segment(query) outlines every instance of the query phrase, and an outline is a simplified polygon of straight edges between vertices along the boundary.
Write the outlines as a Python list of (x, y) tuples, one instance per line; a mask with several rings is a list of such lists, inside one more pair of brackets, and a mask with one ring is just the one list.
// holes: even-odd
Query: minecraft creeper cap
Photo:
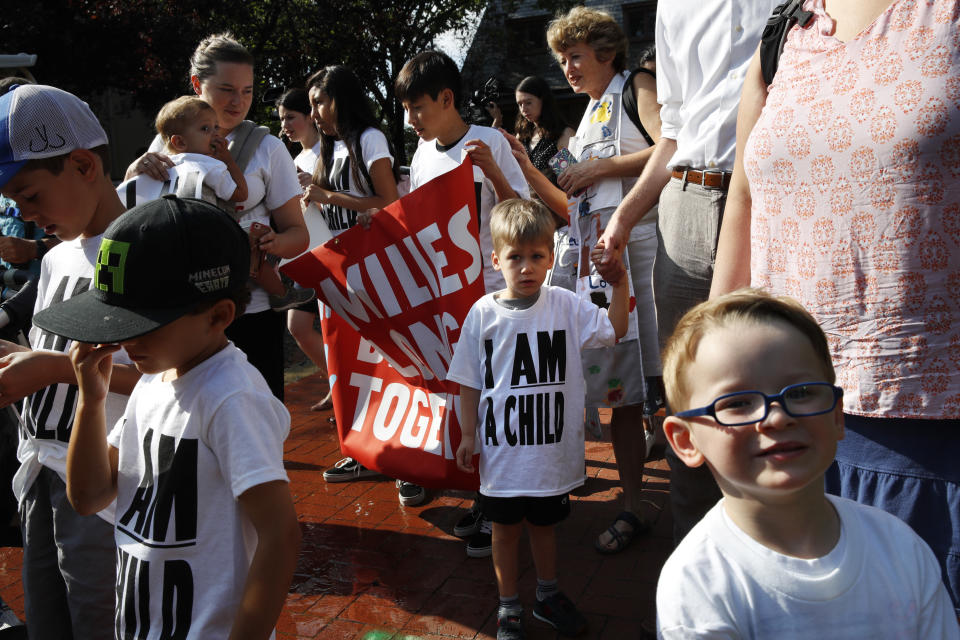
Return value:
[(93, 288), (43, 310), (33, 317), (33, 323), (42, 329), (77, 341), (102, 344), (119, 342), (148, 333), (192, 311), (199, 303), (220, 299), (247, 286), (250, 252), (247, 236), (233, 218), (215, 206), (200, 200), (178, 198), (170, 194), (127, 211), (108, 226), (99, 247)]
[(107, 144), (107, 135), (88, 105), (72, 94), (54, 87), (43, 85), (16, 85), (0, 98), (0, 189), (16, 175), (28, 160), (53, 157), (66, 154), (77, 149), (90, 149)]

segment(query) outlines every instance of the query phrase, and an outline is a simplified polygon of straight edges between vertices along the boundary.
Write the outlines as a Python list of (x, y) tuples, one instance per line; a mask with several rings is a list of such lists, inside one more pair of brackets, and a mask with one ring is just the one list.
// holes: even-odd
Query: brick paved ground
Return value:
[[(315, 374), (287, 386), (287, 404), (294, 421), (286, 446), (285, 461), (303, 532), (303, 544), (293, 585), (278, 626), (278, 639), (304, 638), (386, 640), (495, 637), (496, 588), (490, 559), (467, 559), (464, 542), (450, 534), (454, 524), (470, 505), (469, 494), (453, 491), (433, 494), (422, 506), (400, 508), (392, 480), (372, 478), (350, 483), (326, 484), (320, 474), (340, 457), (335, 427), (328, 420), (332, 412), (309, 412), (309, 406), (326, 391), (326, 382)], [(661, 459), (647, 464), (646, 496), (664, 507), (650, 535), (617, 556), (602, 556), (593, 550), (593, 540), (619, 512), (617, 476), (610, 443), (589, 438), (586, 447), (589, 481), (575, 493), (572, 516), (558, 527), (559, 575), (561, 586), (589, 620), (588, 638), (639, 638), (642, 628), (654, 629), (654, 591), (659, 570), (670, 550), (671, 521), (667, 497), (668, 477), (666, 463)], [(0, 595), (22, 616), (23, 602), (20, 578), (20, 549), (0, 548)], [(530, 615), (536, 578), (528, 548), (521, 547), (521, 599), (527, 604), (524, 621), (530, 640), (556, 637), (555, 633)]]

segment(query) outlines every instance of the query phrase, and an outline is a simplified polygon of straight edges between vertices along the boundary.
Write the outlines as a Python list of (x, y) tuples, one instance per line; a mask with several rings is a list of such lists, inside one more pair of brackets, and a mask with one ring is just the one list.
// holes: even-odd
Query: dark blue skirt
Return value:
[(845, 439), (839, 442), (836, 461), (826, 473), (826, 492), (880, 508), (907, 522), (929, 545), (940, 563), (944, 581), (955, 608), (960, 616), (960, 420), (934, 420), (871, 418), (845, 414)]

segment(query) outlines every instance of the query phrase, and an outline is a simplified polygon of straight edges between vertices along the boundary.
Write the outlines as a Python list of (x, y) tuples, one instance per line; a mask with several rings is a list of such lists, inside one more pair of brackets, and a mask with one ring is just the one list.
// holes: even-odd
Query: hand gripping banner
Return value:
[(387, 475), (435, 488), (477, 489), (479, 477), (458, 471), (454, 457), (461, 436), (458, 422), (459, 386), (445, 378), (463, 321), (472, 304), (484, 294), (477, 208), (471, 162), (466, 158), (460, 167), (433, 180), (375, 214), (370, 229), (355, 226), (282, 267), (282, 271), (304, 286), (316, 289), (318, 296), (333, 312), (322, 319), (336, 420), (342, 452)]

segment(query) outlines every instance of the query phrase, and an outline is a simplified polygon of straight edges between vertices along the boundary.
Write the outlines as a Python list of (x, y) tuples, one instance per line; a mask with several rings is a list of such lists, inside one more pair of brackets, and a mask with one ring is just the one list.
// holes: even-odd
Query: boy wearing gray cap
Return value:
[[(30, 348), (0, 340), (0, 407), (24, 399), (20, 420), (19, 467), (13, 482), (19, 505), (24, 542), (23, 581), (27, 628), (30, 638), (82, 638), (86, 640), (113, 640), (115, 549), (112, 537), (113, 503), (106, 503), (97, 515), (79, 516), (67, 501), (65, 483), (67, 447), (71, 432), (77, 393), (76, 381), (67, 353), (69, 342), (34, 325), (29, 332)], [(64, 241), (43, 256), (35, 309), (45, 308), (90, 288), (100, 235), (125, 209), (109, 177), (107, 135), (86, 103), (70, 93), (45, 85), (20, 85), (0, 97), (0, 193), (16, 201), (23, 219)], [(123, 354), (118, 352), (105, 409), (108, 419), (116, 420), (124, 410), (127, 397), (140, 375)]]

